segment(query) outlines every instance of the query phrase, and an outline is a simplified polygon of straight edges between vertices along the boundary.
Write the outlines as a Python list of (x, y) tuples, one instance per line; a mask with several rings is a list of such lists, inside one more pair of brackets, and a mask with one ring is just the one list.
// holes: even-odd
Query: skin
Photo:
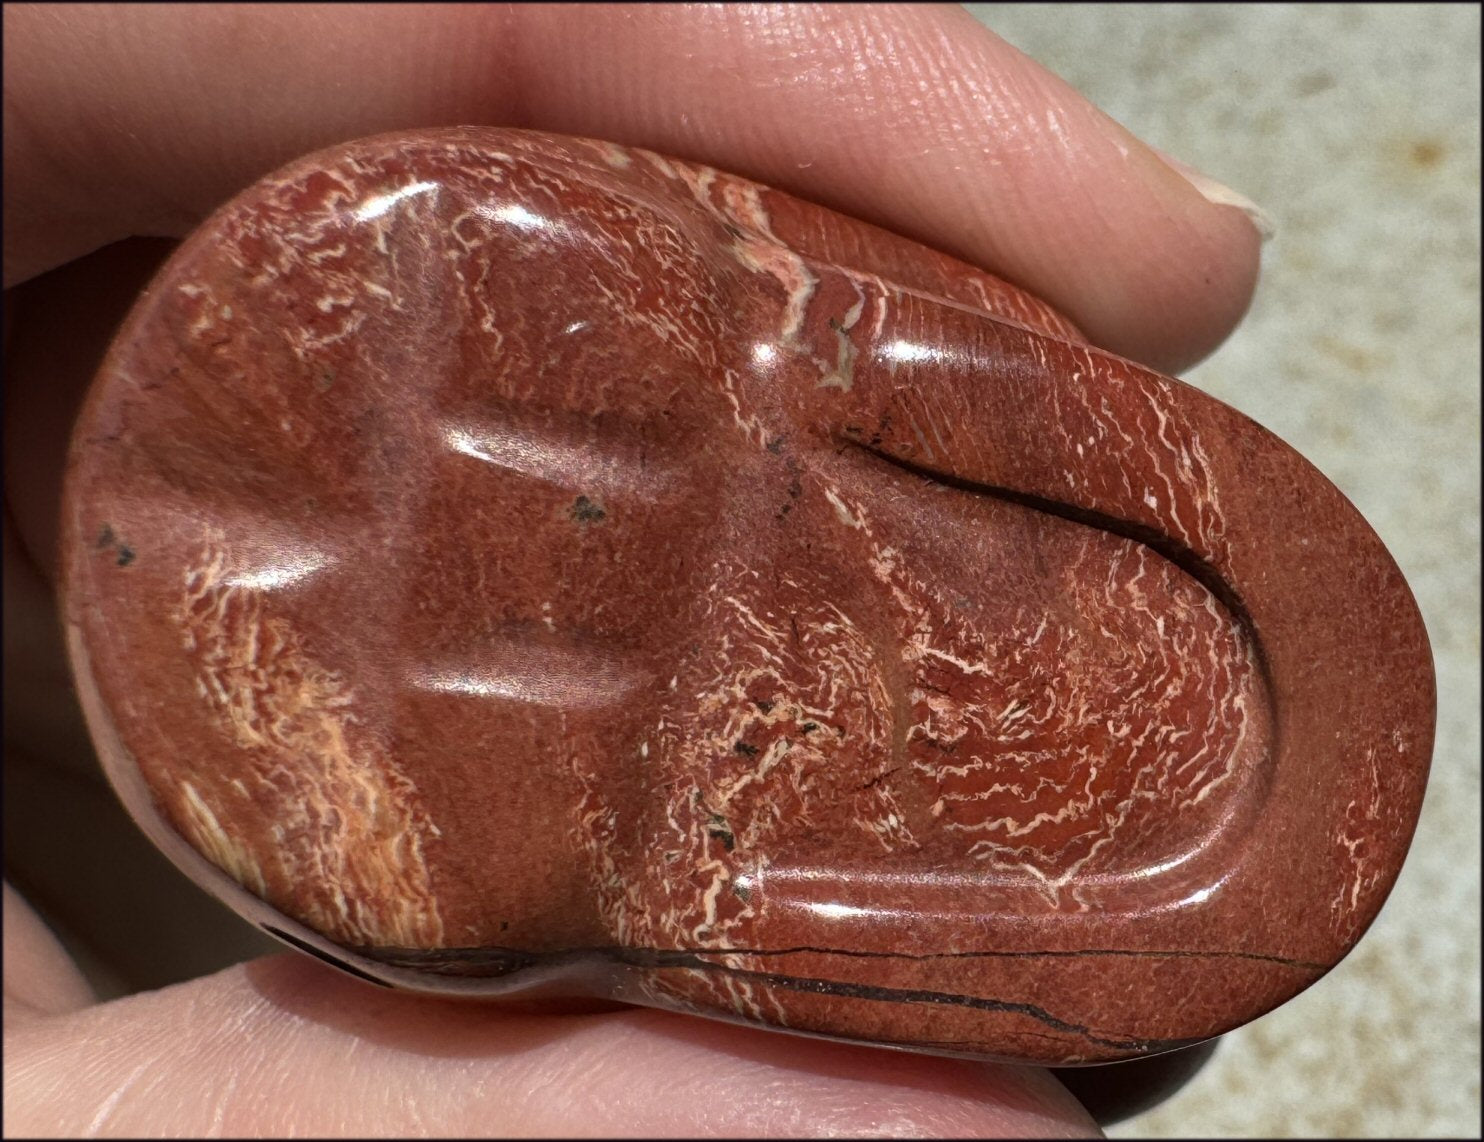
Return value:
[[(1239, 209), (1212, 203), (1169, 164), (1058, 80), (954, 7), (742, 6), (6, 6), (3, 14), (7, 417), (5, 548), (6, 774), (62, 775), (96, 802), (102, 784), (74, 706), (54, 614), (55, 540), (62, 463), (71, 416), (115, 322), (169, 245), (139, 238), (179, 239), (220, 202), (279, 164), (319, 146), (398, 127), (483, 122), (602, 137), (714, 164), (883, 225), (983, 266), (1052, 301), (1101, 345), (1170, 372), (1209, 354), (1244, 314), (1257, 278), (1259, 233)], [(466, 1006), (374, 990), (297, 954), (271, 956), (172, 986), (103, 1003), (36, 912), (8, 885), (4, 896), (4, 1130), (9, 1134), (756, 1136), (780, 1135), (1087, 1136), (1098, 1130), (1083, 1108), (1047, 1072), (813, 1041), (646, 1010)], [(95, 862), (112, 859), (107, 830), (79, 830), (56, 797), (36, 808), (43, 829), (93, 839)], [(57, 876), (48, 901), (54, 914), (95, 909)], [(148, 937), (121, 929), (101, 956), (126, 964)]]

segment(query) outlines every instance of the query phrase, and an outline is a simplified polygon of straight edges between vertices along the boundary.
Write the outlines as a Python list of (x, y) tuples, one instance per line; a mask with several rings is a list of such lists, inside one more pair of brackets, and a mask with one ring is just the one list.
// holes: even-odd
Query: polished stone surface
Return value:
[(379, 137), (304, 159), (233, 200), (176, 253), (124, 326), (77, 426), (65, 510), (65, 608), (83, 702), (110, 777), (157, 844), (248, 916), (396, 986), (487, 993), (574, 989), (820, 1034), (1022, 1060), (1069, 1063), (1136, 1057), (1198, 1041), (1255, 1017), (1313, 982), (1360, 938), (1395, 878), (1415, 823), (1432, 743), (1433, 693), (1427, 638), (1399, 570), (1349, 502), (1291, 449), (1226, 405), (1090, 346), (1039, 301), (937, 254), (752, 183), (642, 151), (510, 131), (468, 128)]

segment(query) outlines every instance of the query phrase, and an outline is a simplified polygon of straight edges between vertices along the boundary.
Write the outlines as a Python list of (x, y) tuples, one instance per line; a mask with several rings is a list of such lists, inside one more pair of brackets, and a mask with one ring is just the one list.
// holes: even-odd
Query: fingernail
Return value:
[(1210, 177), (1157, 148), (1151, 148), (1164, 162), (1197, 190), (1204, 198), (1215, 204), (1235, 207), (1243, 212), (1252, 221), (1264, 243), (1271, 239), (1275, 232), (1275, 225), (1270, 216), (1248, 197)]

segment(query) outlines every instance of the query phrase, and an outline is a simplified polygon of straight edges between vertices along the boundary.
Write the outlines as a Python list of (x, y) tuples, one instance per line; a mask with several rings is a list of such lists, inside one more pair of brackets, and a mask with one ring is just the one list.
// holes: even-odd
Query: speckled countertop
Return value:
[(1432, 639), (1439, 681), (1439, 725), (1429, 792), (1411, 856), (1379, 920), (1348, 959), (1307, 993), (1223, 1040), (1206, 1069), (1164, 1105), (1110, 1129), (1113, 1137), (1477, 1137), (1480, 1129), (1480, 532), (1480, 8), (1472, 5), (970, 5), (978, 19), (1070, 82), (1143, 139), (1252, 197), (1276, 223), (1253, 310), (1230, 342), (1185, 378), (1247, 413), (1297, 447), (1352, 499), (1396, 556), (1417, 597)]

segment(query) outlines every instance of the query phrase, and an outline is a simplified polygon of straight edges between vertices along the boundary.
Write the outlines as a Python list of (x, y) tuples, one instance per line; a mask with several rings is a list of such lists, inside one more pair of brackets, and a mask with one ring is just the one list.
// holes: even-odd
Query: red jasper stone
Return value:
[(1424, 627), (1397, 566), (1346, 498), (1282, 441), (1214, 398), (1094, 347), (1046, 305), (993, 277), (877, 229), (719, 171), (601, 142), (465, 127), (380, 136), (306, 157), (240, 194), (176, 251), (121, 330), (76, 427), (64, 509), (65, 612), (76, 675), (104, 766), (140, 825), (189, 873), (277, 935), (390, 986), (467, 995), (595, 994), (802, 1032), (953, 1053), (1062, 1064), (1143, 1056), (1215, 1036), (1283, 1002), (1335, 965), (1373, 920), (1399, 869), (1419, 812), (1433, 739), (1434, 680)]

